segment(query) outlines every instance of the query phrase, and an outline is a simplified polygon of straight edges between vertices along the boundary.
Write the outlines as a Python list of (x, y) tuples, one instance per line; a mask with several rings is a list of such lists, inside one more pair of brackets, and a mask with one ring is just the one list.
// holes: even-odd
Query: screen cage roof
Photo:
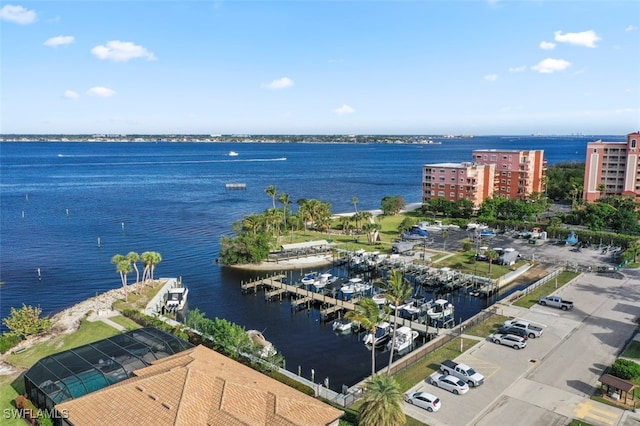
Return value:
[(191, 343), (156, 328), (148, 327), (125, 332), (99, 341), (42, 358), (25, 373), (25, 388), (37, 405), (50, 407), (65, 400), (79, 397), (131, 377), (134, 371), (147, 366), (155, 361), (193, 347)]

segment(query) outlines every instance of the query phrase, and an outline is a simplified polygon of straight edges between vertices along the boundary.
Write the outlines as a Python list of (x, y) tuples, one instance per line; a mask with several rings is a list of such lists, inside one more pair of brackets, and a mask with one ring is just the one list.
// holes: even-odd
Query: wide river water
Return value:
[[(181, 277), (190, 290), (188, 307), (203, 310), (209, 318), (222, 317), (250, 329), (259, 329), (284, 355), (288, 369), (310, 378), (312, 368), (318, 383), (328, 377), (331, 388), (339, 390), (343, 384), (351, 385), (366, 377), (370, 369), (370, 353), (356, 335), (339, 336), (320, 320), (318, 311), (292, 313), (288, 303), (265, 303), (264, 298), (240, 294), (240, 282), (255, 277), (253, 273), (229, 269), (216, 264), (220, 237), (231, 232), (231, 224), (249, 214), (262, 212), (271, 207), (271, 199), (264, 191), (271, 184), (294, 200), (315, 198), (332, 203), (333, 213), (354, 211), (350, 200), (357, 196), (359, 210), (377, 209), (385, 195), (402, 195), (408, 203), (421, 201), (421, 165), (429, 163), (470, 161), (472, 149), (543, 149), (550, 164), (565, 161), (584, 161), (587, 142), (599, 139), (614, 141), (624, 140), (624, 136), (584, 137), (548, 137), (486, 136), (469, 139), (443, 139), (441, 145), (237, 143), (29, 143), (5, 142), (0, 144), (0, 317), (6, 317), (10, 307), (20, 307), (22, 303), (43, 307), (44, 314), (52, 314), (85, 299), (122, 285), (110, 257), (118, 253), (159, 251), (164, 259), (156, 268), (156, 277)], [(486, 306), (479, 299), (466, 299), (454, 300), (457, 315), (464, 320)], [(226, 191), (225, 183), (246, 183), (246, 190)], [(387, 361), (387, 354), (377, 357), (379, 367)], [(229, 151), (236, 151), (239, 156), (229, 156)]]

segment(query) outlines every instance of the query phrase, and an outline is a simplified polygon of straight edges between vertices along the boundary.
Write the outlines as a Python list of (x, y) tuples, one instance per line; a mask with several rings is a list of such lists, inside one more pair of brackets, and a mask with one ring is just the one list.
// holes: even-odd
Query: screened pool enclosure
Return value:
[(76, 398), (131, 377), (135, 370), (148, 366), (152, 362), (193, 347), (193, 345), (168, 333), (152, 327), (130, 331), (99, 341), (42, 358), (24, 374), (25, 388), (29, 399), (39, 408), (50, 409), (55, 405), (69, 399)]

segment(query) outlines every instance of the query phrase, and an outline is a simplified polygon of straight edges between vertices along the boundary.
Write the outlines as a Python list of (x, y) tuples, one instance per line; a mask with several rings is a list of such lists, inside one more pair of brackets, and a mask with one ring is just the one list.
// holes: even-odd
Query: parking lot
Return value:
[(599, 267), (615, 267), (620, 261), (613, 248), (605, 252), (596, 246), (592, 248), (583, 248), (578, 251), (573, 247), (566, 244), (562, 241), (535, 239), (535, 244), (531, 244), (528, 239), (520, 238), (515, 238), (515, 234), (497, 233), (493, 238), (484, 238), (477, 240), (474, 232), (460, 229), (450, 229), (445, 239), (441, 232), (430, 232), (430, 242), (428, 246), (430, 249), (453, 251), (461, 249), (465, 240), (472, 241), (475, 247), (487, 246), (491, 249), (498, 248), (513, 248), (519, 252), (522, 258), (558, 266), (568, 266), (575, 269), (587, 271), (590, 266), (594, 271)]
[(497, 312), (506, 316), (524, 319), (544, 327), (544, 336), (529, 340), (526, 348), (519, 350), (495, 344), (482, 337), (480, 342), (455, 360), (471, 366), (486, 377), (485, 384), (459, 396), (437, 388), (423, 381), (410, 390), (432, 392), (441, 399), (442, 405), (439, 411), (431, 413), (405, 403), (405, 413), (431, 426), (486, 425), (506, 424), (530, 426), (566, 425), (573, 419), (581, 419), (593, 425), (637, 425), (640, 419), (636, 413), (625, 411), (590, 400), (590, 396), (598, 386), (598, 380), (605, 368), (611, 364), (636, 331), (635, 321), (640, 317), (640, 280), (631, 274), (618, 278), (611, 278), (587, 272), (559, 290), (558, 295), (575, 303), (574, 311), (563, 311), (548, 307), (536, 306), (526, 309), (500, 304)]

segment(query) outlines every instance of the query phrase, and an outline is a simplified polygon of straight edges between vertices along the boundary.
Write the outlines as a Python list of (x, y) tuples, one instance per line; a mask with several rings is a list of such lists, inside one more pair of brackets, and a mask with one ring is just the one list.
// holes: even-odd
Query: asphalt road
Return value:
[(636, 322), (640, 315), (640, 280), (635, 272), (619, 278), (612, 278), (593, 273), (584, 273), (556, 293), (575, 303), (575, 310), (567, 312), (548, 307), (537, 306), (527, 309), (502, 304), (498, 309), (503, 315), (525, 319), (544, 326), (544, 335), (537, 339), (530, 339), (526, 348), (519, 350), (494, 344), (485, 339), (461, 355), (456, 361), (468, 363), (487, 378), (485, 384), (459, 396), (438, 389), (423, 381), (410, 391), (424, 390), (437, 395), (442, 400), (442, 407), (437, 413), (429, 413), (419, 408), (405, 404), (405, 413), (431, 426), (444, 426), (475, 425), (479, 426), (510, 425), (535, 426), (564, 425), (576, 418), (597, 426), (640, 425), (640, 415), (595, 402), (588, 398), (598, 386), (598, 380), (605, 368), (611, 364), (636, 332)]

